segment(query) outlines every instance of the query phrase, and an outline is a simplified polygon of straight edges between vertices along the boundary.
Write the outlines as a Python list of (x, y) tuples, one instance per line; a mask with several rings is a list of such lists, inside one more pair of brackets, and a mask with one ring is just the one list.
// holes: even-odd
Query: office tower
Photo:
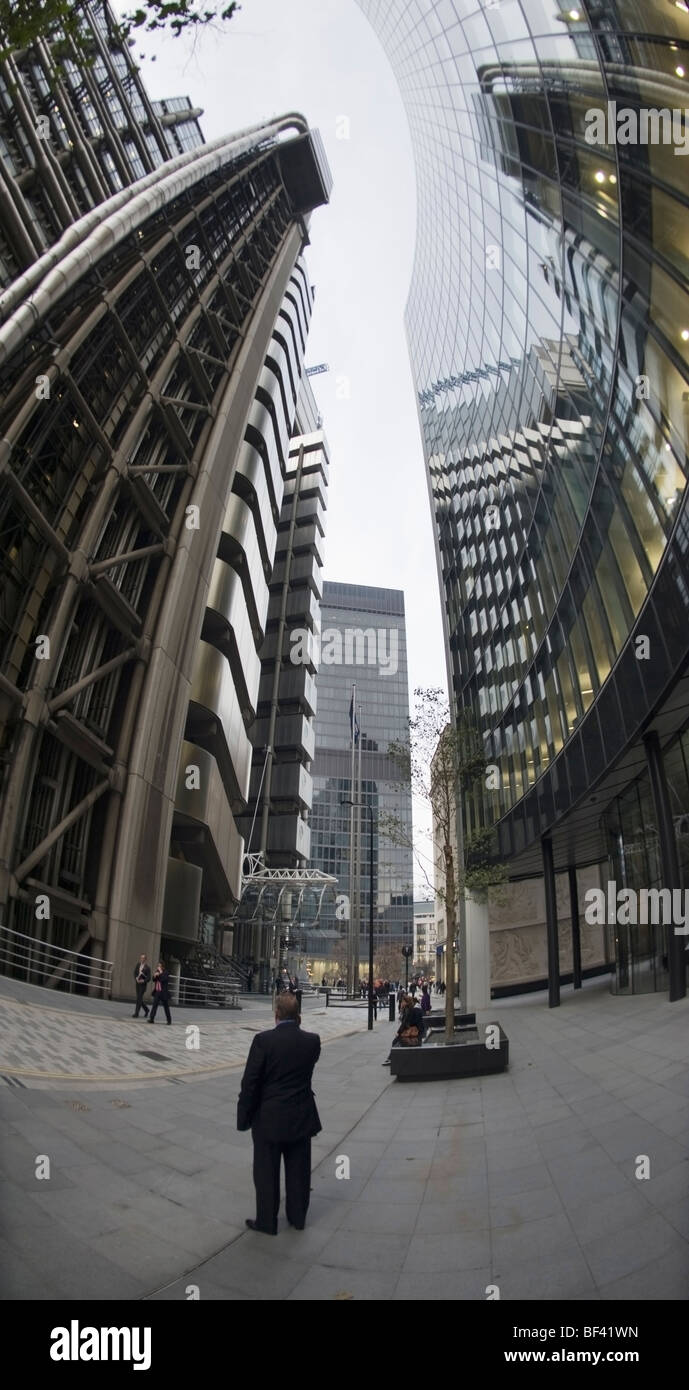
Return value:
[[(495, 824), (497, 850), (513, 877), (544, 876), (550, 1004), (560, 999), (555, 869), (575, 888), (576, 870), (596, 864), (621, 887), (679, 887), (689, 876), (688, 517), (685, 490), (689, 430), (689, 280), (686, 173), (689, 12), (685, 4), (601, 2), (580, 7), (466, 0), (358, 0), (390, 56), (407, 110), (417, 166), (418, 226), (415, 266), (406, 314), (435, 527), (449, 678), (455, 708), (471, 710), (482, 732), (493, 785), (464, 806), (467, 825)], [(685, 993), (684, 939), (662, 924), (614, 926), (617, 989), (667, 988), (676, 999)], [(577, 919), (577, 893), (571, 892), (570, 916)]]
[[(342, 802), (352, 798), (351, 753), (352, 734), (351, 689), (356, 686), (355, 730), (359, 728), (355, 757), (355, 788), (361, 746), (361, 801), (373, 811), (373, 901), (374, 947), (378, 960), (396, 959), (402, 971), (401, 946), (413, 943), (413, 887), (411, 786), (389, 752), (390, 743), (407, 741), (409, 716), (404, 596), (401, 591), (354, 584), (324, 582), (320, 620), (320, 664), (317, 677), (316, 749), (313, 767), (313, 807), (311, 819), (311, 865), (337, 878), (337, 890), (324, 896), (317, 921), (303, 925), (304, 951), (313, 962), (316, 979), (324, 972), (346, 975), (347, 921), (337, 900), (348, 899), (358, 924), (358, 952), (361, 977), (367, 976), (370, 911), (370, 826), (368, 809), (361, 811), (355, 874), (351, 876), (350, 807)], [(395, 817), (404, 831), (404, 845), (385, 833), (385, 816)]]
[[(252, 752), (248, 731), (256, 715), (273, 564), (313, 297), (302, 254), (311, 210), (329, 197), (330, 177), (319, 137), (295, 114), (175, 154), (174, 137), (195, 146), (194, 114), (185, 106), (156, 111), (117, 44), (103, 38), (102, 64), (67, 76), (48, 99), (36, 70), (50, 69), (44, 44), (4, 68), (4, 82), (24, 80), (13, 114), (2, 121), (12, 159), (3, 154), (4, 178), (12, 190), (0, 213), (10, 277), (0, 297), (2, 592), (0, 615), (0, 753), (2, 772), (0, 883), (5, 968), (20, 959), (32, 979), (59, 981), (40, 969), (41, 953), (25, 945), (39, 940), (108, 963), (108, 988), (128, 991), (133, 961), (141, 951), (184, 954), (199, 937), (199, 915), (225, 912), (240, 894), (243, 841), (236, 823), (247, 803)], [(16, 213), (27, 201), (44, 211), (28, 242), (20, 243)], [(29, 137), (28, 101), (35, 114), (49, 114), (49, 135), (39, 150)], [(106, 188), (111, 159), (119, 171)], [(70, 136), (65, 150), (59, 118)]]
[[(312, 763), (315, 745), (316, 682), (324, 525), (329, 471), (328, 448), (308, 378), (303, 375), (289, 450), (282, 506), (277, 531), (264, 640), (260, 652), (261, 672), (256, 719), (248, 731), (254, 750), (247, 813), (239, 820), (247, 854), (261, 854), (265, 868), (301, 870), (309, 865), (311, 849)], [(256, 891), (247, 891), (227, 927), (232, 930), (232, 955), (241, 973), (251, 970), (261, 988), (269, 983), (271, 959), (284, 959), (279, 940), (284, 923), (292, 924), (302, 905), (298, 896), (304, 884), (284, 882), (274, 884), (258, 905)], [(304, 911), (314, 907), (310, 891)]]
[(434, 978), (441, 978), (437, 973), (436, 948), (437, 944), (436, 919), (436, 905), (434, 900), (426, 901), (417, 900), (413, 905), (414, 938), (413, 949), (413, 962), (414, 966), (427, 972)]

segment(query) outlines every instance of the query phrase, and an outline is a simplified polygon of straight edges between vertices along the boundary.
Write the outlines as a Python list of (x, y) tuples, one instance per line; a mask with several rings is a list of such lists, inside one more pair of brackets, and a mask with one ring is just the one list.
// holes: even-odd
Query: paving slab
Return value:
[[(313, 1144), (312, 1204), (304, 1233), (288, 1229), (281, 1214), (277, 1238), (246, 1231), (243, 1218), (253, 1214), (250, 1134), (237, 1134), (234, 1116), (241, 1072), (254, 1032), (271, 1023), (269, 1001), (254, 999), (240, 1012), (200, 1019), (201, 1057), (186, 1049), (184, 1027), (142, 1036), (143, 1023), (123, 1017), (128, 1006), (60, 998), (25, 987), (6, 991), (0, 980), (1, 1066), (11, 1083), (1, 1088), (3, 1298), (187, 1299), (195, 1292), (213, 1301), (485, 1300), (487, 1286), (498, 1283), (502, 1300), (686, 1298), (689, 1286), (689, 1077), (683, 1065), (689, 1000), (670, 1005), (660, 996), (613, 998), (599, 981), (577, 993), (564, 990), (560, 1010), (549, 1010), (543, 995), (498, 1001), (482, 1021), (499, 1020), (510, 1038), (511, 1070), (500, 1076), (398, 1085), (382, 1065), (395, 1027), (381, 1019), (369, 1035), (364, 1012), (307, 1007), (305, 1026), (321, 1033), (323, 1048), (313, 1083), (324, 1129)], [(50, 1180), (36, 1179), (37, 1155), (51, 1157)], [(636, 1178), (636, 1158), (649, 1155), (650, 1178)], [(338, 1177), (336, 1159), (348, 1156), (350, 1178)], [(148, 1044), (164, 1061), (140, 1056)]]

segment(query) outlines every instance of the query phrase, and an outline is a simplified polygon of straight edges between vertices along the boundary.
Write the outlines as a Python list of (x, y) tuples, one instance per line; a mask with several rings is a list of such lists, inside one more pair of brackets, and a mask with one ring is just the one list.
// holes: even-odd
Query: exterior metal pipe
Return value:
[(50, 78), (53, 95), (73, 145), (73, 154), (80, 167), (86, 183), (96, 203), (100, 203), (109, 196), (110, 191), (93, 156), (89, 143), (85, 138), (74, 116), (69, 99), (65, 96), (65, 86), (53, 61), (49, 46), (44, 39), (37, 39), (36, 48), (42, 59), (44, 67)]
[(304, 447), (302, 444), (299, 449), (285, 563), (277, 635), (275, 665), (273, 676), (265, 774), (265, 781), (261, 825), (260, 850), (265, 856), (267, 847), (275, 732), (278, 706), (280, 678), (282, 667), (282, 646), (285, 628), (291, 571), (294, 536), (295, 532), (304, 456)]
[(7, 181), (0, 162), (0, 184), (5, 218), (10, 225), (10, 234), (15, 252), (20, 263), (32, 263), (37, 253), (41, 249), (37, 234), (33, 241), (28, 229), (33, 227), (25, 201), (15, 180)]
[(78, 205), (65, 182), (58, 164), (47, 142), (38, 137), (32, 114), (23, 96), (23, 84), (15, 60), (10, 56), (4, 61), (13, 91), (13, 102), (21, 121), (22, 127), (36, 159), (36, 163), (55, 203), (55, 207), (59, 217), (65, 224), (70, 224), (81, 214)]
[(14, 281), (0, 297), (0, 317), (6, 320), (0, 329), (0, 360), (5, 360), (25, 338), (65, 291), (88, 267), (96, 264), (117, 244), (138, 227), (140, 223), (191, 187), (203, 177), (250, 149), (255, 149), (257, 140), (276, 140), (279, 134), (292, 128), (306, 134), (309, 125), (299, 113), (292, 113), (270, 123), (251, 126), (233, 137), (224, 137), (169, 161), (136, 183), (119, 192), (95, 209), (71, 224), (54, 246)]
[(14, 703), (22, 703), (24, 697), (22, 692), (0, 672), (0, 692), (10, 699)]

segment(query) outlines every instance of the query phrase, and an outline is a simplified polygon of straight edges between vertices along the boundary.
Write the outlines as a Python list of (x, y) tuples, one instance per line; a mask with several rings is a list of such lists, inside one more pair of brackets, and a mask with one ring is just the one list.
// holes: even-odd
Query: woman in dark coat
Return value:
[[(406, 1046), (421, 1046), (424, 1034), (424, 1026), (423, 1015), (420, 1007), (410, 995), (403, 995), (400, 1010), (400, 1021), (397, 1034), (392, 1043), (391, 1047)], [(408, 1029), (417, 1029), (416, 1037), (405, 1036)], [(390, 1065), (390, 1055), (381, 1065)]]
[(156, 1013), (159, 1003), (164, 1008), (168, 1026), (172, 1023), (169, 1005), (169, 975), (164, 962), (160, 960), (153, 976), (153, 1002), (150, 1017), (147, 1021), (152, 1024), (155, 1020)]

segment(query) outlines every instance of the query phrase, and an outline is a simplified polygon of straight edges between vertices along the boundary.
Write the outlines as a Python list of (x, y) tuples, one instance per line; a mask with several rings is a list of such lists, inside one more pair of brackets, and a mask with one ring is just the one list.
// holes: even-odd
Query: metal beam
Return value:
[(162, 542), (120, 554), (91, 564), (89, 568), (91, 577), (107, 572), (107, 570), (123, 564), (164, 553), (164, 546)]
[(81, 818), (110, 786), (110, 778), (100, 781), (82, 801), (46, 836), (32, 852), (14, 871), (14, 878), (19, 882), (26, 877), (33, 867), (43, 859), (52, 847), (72, 825)]
[(137, 648), (131, 645), (126, 650), (86, 675), (48, 702), (47, 706), (51, 715), (67, 704), (83, 690), (134, 658), (137, 654)]

